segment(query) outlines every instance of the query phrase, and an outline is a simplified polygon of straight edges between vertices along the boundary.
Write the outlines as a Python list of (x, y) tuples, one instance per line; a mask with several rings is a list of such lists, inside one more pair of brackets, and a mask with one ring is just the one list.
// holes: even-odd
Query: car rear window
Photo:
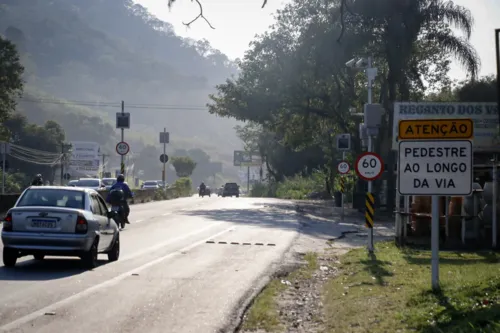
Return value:
[(158, 185), (158, 183), (153, 181), (148, 181), (144, 182), (144, 185), (147, 186), (153, 186)]
[(77, 184), (75, 184), (79, 187), (99, 187), (100, 185), (100, 181), (98, 180), (79, 180)]
[(236, 183), (228, 183), (224, 186), (227, 188), (236, 188), (238, 187)]
[(104, 185), (108, 186), (113, 185), (114, 185), (115, 182), (116, 184), (116, 179), (103, 179), (102, 181)]
[(73, 191), (58, 189), (48, 189), (34, 188), (26, 191), (20, 199), (16, 207), (36, 206), (55, 207), (64, 207), (80, 209), (84, 209), (84, 193), (80, 191)]

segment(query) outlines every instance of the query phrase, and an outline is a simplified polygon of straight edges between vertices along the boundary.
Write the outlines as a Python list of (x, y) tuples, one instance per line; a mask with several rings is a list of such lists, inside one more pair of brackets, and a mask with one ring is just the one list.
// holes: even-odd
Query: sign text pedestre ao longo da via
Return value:
[(401, 195), (422, 196), (432, 196), (431, 244), (432, 252), (432, 289), (439, 290), (439, 221), (440, 217), (439, 202), (439, 196), (466, 196), (472, 194), (473, 170), (473, 151), (472, 147), (473, 123), (471, 119), (438, 119), (436, 120), (400, 120), (399, 125), (399, 152), (398, 175), (398, 190)]

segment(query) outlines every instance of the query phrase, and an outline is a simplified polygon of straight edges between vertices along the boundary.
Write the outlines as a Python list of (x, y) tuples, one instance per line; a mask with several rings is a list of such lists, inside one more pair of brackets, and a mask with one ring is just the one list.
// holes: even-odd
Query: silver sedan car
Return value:
[(61, 256), (76, 256), (81, 258), (85, 266), (91, 269), (97, 266), (98, 253), (106, 253), (110, 261), (118, 260), (120, 252), (120, 246), (119, 229), (101, 196), (95, 190), (76, 187), (48, 186), (32, 186), (27, 188), (3, 219), (2, 240), (4, 246), (3, 251), (3, 261), (5, 266), (15, 266), (17, 259), (22, 256), (33, 255), (36, 260), (42, 260), (46, 255)]

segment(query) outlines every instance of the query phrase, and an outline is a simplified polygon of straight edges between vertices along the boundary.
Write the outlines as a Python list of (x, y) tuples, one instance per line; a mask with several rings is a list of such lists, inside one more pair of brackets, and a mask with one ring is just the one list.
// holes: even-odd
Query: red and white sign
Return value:
[(368, 181), (372, 181), (380, 177), (384, 170), (384, 166), (382, 158), (378, 154), (371, 152), (367, 152), (360, 155), (357, 159), (355, 165), (355, 170), (358, 176), (362, 179)]
[(129, 145), (125, 142), (119, 142), (116, 146), (116, 152), (120, 155), (124, 155), (128, 154), (128, 153), (130, 149)]
[(342, 161), (338, 164), (337, 169), (340, 174), (347, 174), (350, 170), (350, 166), (348, 162), (346, 161)]

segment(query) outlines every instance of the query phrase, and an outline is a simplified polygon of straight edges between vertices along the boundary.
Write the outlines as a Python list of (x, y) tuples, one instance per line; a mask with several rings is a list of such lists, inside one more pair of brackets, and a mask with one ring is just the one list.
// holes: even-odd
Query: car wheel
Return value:
[(40, 261), (44, 259), (45, 255), (43, 254), (34, 254), (34, 256), (35, 260), (39, 260)]
[(120, 251), (120, 240), (119, 235), (118, 233), (112, 248), (111, 249), (107, 254), (108, 256), (108, 260), (111, 262), (117, 261), (119, 259)]
[(81, 258), (85, 267), (91, 269), (97, 267), (98, 263), (98, 240), (97, 237), (89, 250), (83, 254)]
[(239, 198), (239, 195), (236, 195), (237, 198)]
[(14, 267), (17, 261), (19, 254), (18, 250), (17, 250), (10, 248), (4, 248), (3, 251), (3, 262), (6, 267)]

